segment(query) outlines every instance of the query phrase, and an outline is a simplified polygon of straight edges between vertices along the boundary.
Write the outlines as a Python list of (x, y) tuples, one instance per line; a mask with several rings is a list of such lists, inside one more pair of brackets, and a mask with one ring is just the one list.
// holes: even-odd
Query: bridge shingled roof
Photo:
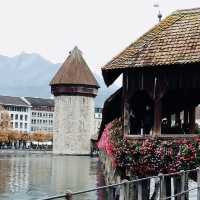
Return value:
[[(102, 68), (103, 75), (117, 69), (121, 71), (121, 70), (126, 69), (139, 69), (147, 67), (153, 69), (157, 69), (169, 65), (196, 63), (200, 63), (200, 8), (195, 8), (193, 9), (179, 10), (174, 12), (163, 20), (157, 25), (150, 30), (138, 39), (133, 43), (128, 46), (125, 50), (115, 57)], [(104, 79), (109, 79), (109, 76), (105, 77), (104, 75)], [(117, 74), (114, 79), (119, 75)], [(109, 82), (113, 82), (113, 80)], [(107, 83), (108, 85), (111, 83)]]

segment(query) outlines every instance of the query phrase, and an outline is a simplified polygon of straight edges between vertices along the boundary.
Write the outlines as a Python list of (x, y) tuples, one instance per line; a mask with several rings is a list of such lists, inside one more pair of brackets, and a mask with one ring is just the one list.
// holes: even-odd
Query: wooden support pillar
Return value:
[[(131, 200), (138, 200), (138, 183), (130, 183), (129, 187), (130, 191), (130, 196), (129, 196)], [(138, 177), (134, 175), (131, 175), (131, 180), (135, 180), (139, 178)]]
[(188, 128), (189, 124), (189, 113), (188, 109), (185, 109), (184, 112), (184, 117), (183, 128), (185, 133), (188, 133), (189, 132)]
[(200, 169), (198, 166), (197, 171), (197, 187), (198, 185), (197, 194), (197, 200), (200, 200)]
[(172, 115), (168, 115), (167, 118), (167, 124), (169, 129), (171, 126), (171, 121), (172, 123), (171, 116)]
[(140, 181), (138, 183), (138, 200), (149, 200), (150, 192), (150, 179), (146, 180)]
[[(186, 192), (189, 188), (189, 180), (188, 173), (185, 173), (185, 184), (184, 189)], [(189, 192), (185, 194), (185, 200), (189, 200)]]
[(189, 122), (188, 110), (186, 110), (188, 109), (184, 110), (184, 124), (188, 124)]
[(161, 134), (161, 119), (162, 121), (161, 114), (161, 108), (162, 110), (161, 100), (159, 99), (160, 100), (156, 100), (154, 104), (154, 119), (153, 134), (155, 136), (160, 136)]
[[(170, 176), (167, 176), (163, 179), (165, 180), (166, 188), (166, 197), (170, 197), (171, 195), (171, 177)], [(168, 198), (168, 200), (171, 200), (171, 198)]]
[(123, 122), (124, 120), (123, 127), (123, 131), (124, 135), (129, 134), (130, 134), (130, 121), (129, 123), (130, 119), (130, 105), (128, 97), (128, 73), (124, 73), (123, 76), (123, 101), (124, 99), (123, 108)]
[(149, 200), (150, 192), (150, 179), (142, 181), (142, 196), (143, 196), (142, 200)]
[(180, 127), (181, 126), (180, 113), (181, 112), (177, 112), (175, 115), (175, 124), (179, 126)]
[(176, 195), (175, 200), (188, 200), (188, 193), (185, 193), (186, 190), (188, 190), (188, 178), (186, 173), (182, 170), (181, 172), (182, 173), (176, 176), (174, 176), (174, 194), (179, 194), (179, 193), (181, 194), (177, 196)]
[(196, 111), (195, 106), (194, 106), (190, 108), (189, 113), (189, 117), (190, 131), (189, 130), (190, 134), (194, 133), (195, 127), (195, 109)]
[(167, 197), (166, 194), (166, 185), (165, 176), (164, 178), (163, 174), (159, 174), (160, 180), (160, 199), (162, 199)]

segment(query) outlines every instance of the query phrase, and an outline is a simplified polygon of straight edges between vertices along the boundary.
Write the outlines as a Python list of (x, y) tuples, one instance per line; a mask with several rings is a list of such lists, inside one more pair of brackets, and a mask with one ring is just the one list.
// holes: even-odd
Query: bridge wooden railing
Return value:
[[(196, 190), (197, 192), (195, 199), (200, 200), (200, 168), (190, 170), (182, 171), (174, 173), (166, 174), (161, 174), (158, 176), (147, 177), (128, 181), (129, 180), (123, 180), (121, 183), (104, 186), (90, 189), (76, 192), (68, 191), (66, 193), (55, 196), (46, 197), (41, 199), (42, 200), (52, 200), (61, 198), (65, 198), (67, 200), (72, 200), (79, 195), (80, 195), (97, 191), (102, 190), (108, 191), (109, 196), (105, 199), (110, 200), (114, 200), (118, 199), (127, 200), (142, 200), (147, 199), (144, 195), (143, 193), (142, 182), (154, 179), (155, 183), (155, 188), (154, 192), (149, 199), (154, 200), (164, 200), (171, 199), (175, 197), (178, 200), (188, 200), (189, 198), (189, 193)], [(196, 173), (197, 179), (197, 186), (191, 188), (187, 187), (186, 186), (186, 182), (188, 179), (188, 174), (190, 173)], [(169, 196), (167, 196), (166, 187), (167, 187), (166, 178), (169, 177), (171, 183), (171, 178), (175, 179), (176, 185), (174, 185), (174, 193)], [(136, 187), (137, 185), (137, 190), (132, 189)], [(134, 194), (137, 193), (137, 195)]]

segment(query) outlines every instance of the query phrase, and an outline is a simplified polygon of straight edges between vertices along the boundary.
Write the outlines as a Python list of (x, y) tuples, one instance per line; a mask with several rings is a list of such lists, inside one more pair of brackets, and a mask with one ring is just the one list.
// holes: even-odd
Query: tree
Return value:
[(10, 128), (10, 117), (8, 112), (1, 104), (0, 106), (0, 129), (2, 130), (6, 130)]

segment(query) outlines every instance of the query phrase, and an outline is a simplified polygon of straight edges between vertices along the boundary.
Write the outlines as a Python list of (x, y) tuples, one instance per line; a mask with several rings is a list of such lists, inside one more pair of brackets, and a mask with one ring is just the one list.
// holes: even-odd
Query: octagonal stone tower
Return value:
[(70, 53), (67, 58), (50, 83), (51, 87), (51, 91), (55, 98), (55, 109), (54, 128), (53, 151), (56, 154), (86, 155), (90, 154), (90, 139), (94, 132), (94, 106), (95, 108), (94, 100), (97, 94), (99, 86), (95, 78), (86, 63), (82, 56), (81, 52), (76, 46)]

